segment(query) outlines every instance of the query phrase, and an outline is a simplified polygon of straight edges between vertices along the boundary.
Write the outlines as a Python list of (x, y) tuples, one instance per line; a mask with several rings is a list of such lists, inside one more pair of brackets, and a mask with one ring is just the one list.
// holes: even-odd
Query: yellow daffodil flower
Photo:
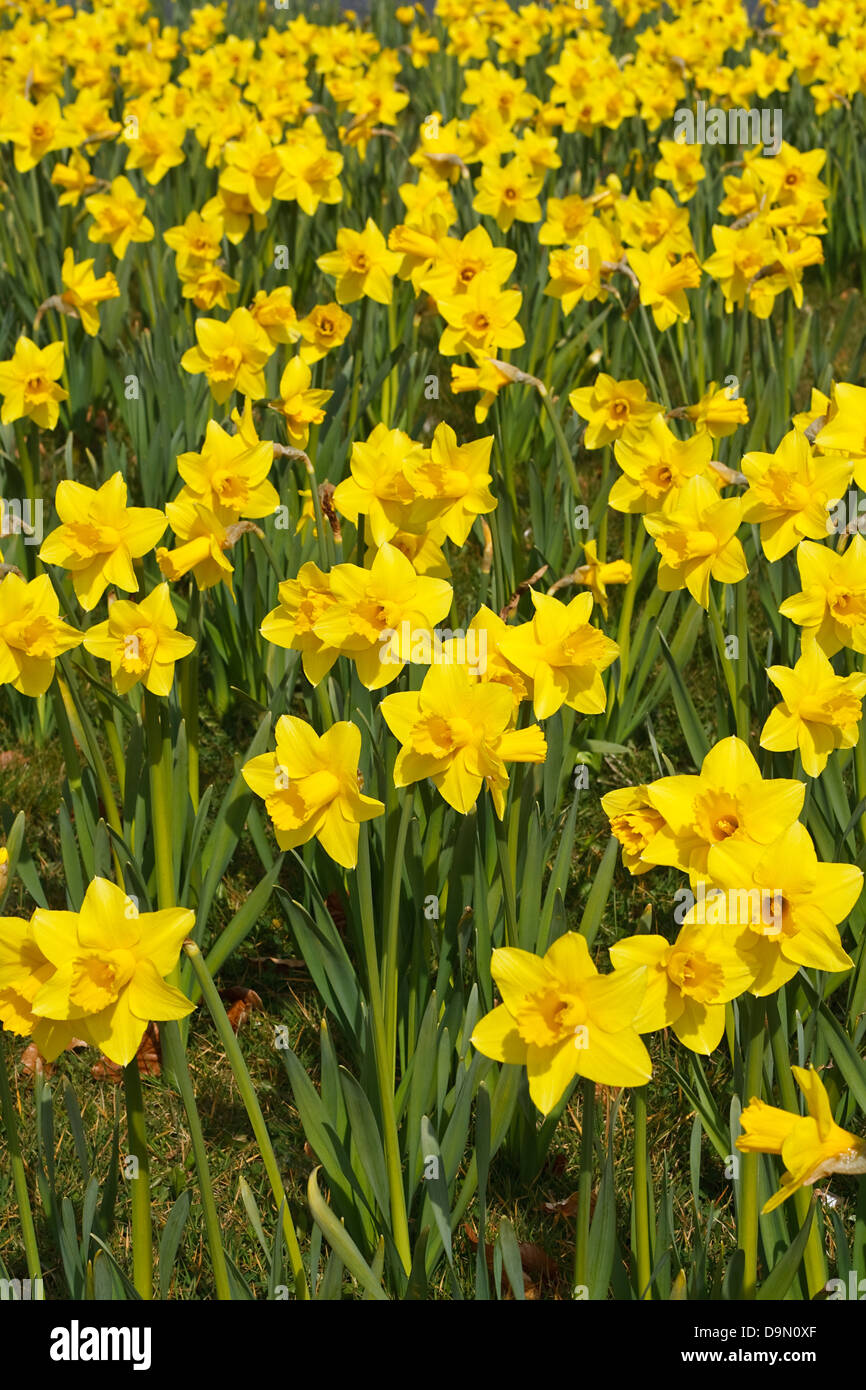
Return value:
[[(750, 991), (760, 998), (774, 992), (795, 976), (800, 966), (827, 972), (845, 972), (854, 964), (843, 948), (837, 926), (845, 920), (859, 898), (863, 883), (863, 872), (853, 864), (819, 863), (808, 831), (798, 821), (768, 846), (730, 837), (710, 848), (706, 868), (712, 884), (723, 891), (715, 906), (708, 902), (703, 913), (709, 921), (718, 917), (728, 933), (738, 935), (745, 926), (748, 954), (754, 965), (755, 979)], [(688, 922), (697, 909), (693, 907), (685, 918)]]
[(369, 689), (379, 689), (396, 679), (406, 661), (426, 659), (414, 653), (417, 632), (429, 642), (431, 632), (449, 610), (453, 595), (451, 585), (445, 580), (418, 575), (410, 561), (393, 545), (386, 543), (379, 548), (369, 570), (353, 564), (339, 564), (329, 572), (330, 588), (337, 602), (325, 608), (316, 621), (315, 633), (327, 647), (336, 647), (355, 664), (359, 679)]
[(493, 512), (497, 503), (489, 488), (491, 481), (489, 463), (493, 440), (492, 436), (460, 445), (453, 429), (443, 421), (435, 428), (428, 457), (411, 456), (403, 464), (405, 476), (421, 498), (437, 503), (436, 520), (448, 538), (459, 547), (465, 543), (476, 517)]
[(273, 347), (267, 334), (244, 307), (234, 311), (226, 321), (199, 317), (195, 324), (197, 346), (186, 351), (181, 359), (181, 368), (190, 373), (204, 373), (207, 377), (213, 397), (220, 404), (224, 403), (236, 389), (253, 400), (261, 399), (266, 393), (263, 367), (273, 353)]
[(395, 786), (403, 787), (429, 776), (445, 801), (463, 815), (472, 810), (485, 783), (489, 787), (498, 817), (503, 819), (508, 778), (506, 764), (513, 761), (539, 763), (546, 758), (546, 742), (538, 724), (519, 730), (511, 728), (516, 710), (511, 693), (503, 684), (478, 682), (463, 664), (432, 664), (419, 691), (398, 692), (385, 698), (380, 707), (383, 718), (402, 745), (394, 767)]
[[(423, 463), (427, 452), (400, 429), (388, 429), (384, 423), (379, 423), (366, 441), (357, 441), (353, 444), (350, 462), (350, 476), (338, 484), (333, 495), (334, 506), (356, 526), (360, 515), (366, 516), (374, 543), (379, 546), (392, 539), (398, 530), (406, 528), (416, 497), (415, 489), (409, 480), (408, 471), (413, 465)], [(436, 509), (427, 508), (428, 517), (432, 518)]]
[(588, 586), (591, 590), (594, 601), (600, 605), (604, 618), (608, 617), (608, 605), (607, 585), (612, 584), (617, 585), (630, 583), (632, 575), (632, 565), (623, 559), (607, 562), (600, 561), (597, 552), (597, 541), (591, 540), (584, 543), (584, 564), (577, 567), (572, 576), (576, 583)]
[(492, 355), (493, 351), (520, 347), (525, 341), (524, 332), (516, 317), (522, 303), (522, 296), (519, 290), (501, 289), (482, 274), (474, 277), (465, 292), (438, 301), (437, 308), (447, 324), (440, 339), (439, 352), (446, 356), (468, 353), (477, 359)]
[(281, 716), (276, 727), (276, 752), (264, 754), (247, 762), (242, 769), (244, 779), (256, 794), (264, 799), (280, 849), (293, 849), (317, 837), (325, 852), (340, 865), (351, 870), (357, 864), (360, 823), (385, 813), (384, 803), (364, 795), (359, 788), (358, 765), (361, 747), (361, 731), (351, 722), (336, 722), (320, 737), (305, 721), (293, 716)]
[(32, 917), (34, 942), (55, 970), (41, 985), (32, 1002), (33, 1014), (46, 1019), (75, 1022), (76, 1033), (99, 1048), (115, 1065), (124, 1066), (134, 1058), (148, 1022), (181, 1019), (196, 1006), (165, 979), (175, 967), (182, 942), (194, 925), (194, 912), (177, 907), (141, 914), (132, 898), (105, 878), (95, 878), (87, 889), (80, 912), (36, 910)]
[(655, 865), (650, 861), (644, 860), (643, 854), (652, 840), (666, 825), (664, 818), (650, 802), (647, 786), (640, 785), (634, 787), (620, 788), (607, 793), (601, 798), (601, 806), (610, 823), (610, 832), (621, 844), (623, 864), (630, 873), (636, 876), (647, 872)]
[(176, 582), (188, 573), (192, 572), (199, 590), (204, 590), (223, 582), (233, 594), (233, 566), (226, 553), (232, 542), (228, 528), (216, 513), (195, 498), (194, 494), (180, 495), (175, 501), (167, 504), (166, 514), (173, 533), (183, 543), (169, 551), (166, 547), (159, 547), (156, 552), (156, 560), (162, 574), (170, 581)]
[(307, 445), (311, 426), (320, 424), (325, 418), (324, 406), (334, 392), (311, 388), (312, 376), (311, 369), (301, 356), (295, 356), (287, 364), (282, 374), (279, 385), (279, 398), (270, 402), (271, 408), (279, 412), (284, 419), (290, 443), (294, 447), (302, 449)]
[(117, 259), (122, 259), (131, 242), (142, 243), (152, 240), (154, 236), (154, 225), (145, 215), (145, 200), (137, 196), (131, 182), (124, 176), (118, 176), (112, 181), (108, 192), (95, 194), (85, 199), (85, 207), (95, 221), (88, 231), (89, 240), (97, 244), (108, 243)]
[(503, 1001), (476, 1024), (471, 1040), (475, 1049), (497, 1061), (526, 1066), (531, 1099), (544, 1116), (551, 1113), (574, 1076), (582, 1076), (605, 1086), (644, 1085), (652, 1074), (651, 1061), (634, 1025), (647, 986), (644, 967), (600, 976), (590, 956), (586, 940), (576, 932), (566, 932), (540, 957), (514, 947), (494, 950), (490, 970)]
[(688, 322), (690, 318), (690, 305), (684, 290), (699, 287), (701, 280), (701, 269), (695, 257), (690, 254), (672, 262), (667, 247), (661, 243), (650, 251), (629, 250), (628, 262), (638, 278), (640, 303), (651, 309), (655, 326), (661, 331), (665, 331), (677, 321)]
[(681, 1043), (692, 1051), (707, 1055), (715, 1050), (724, 1034), (725, 1004), (746, 991), (754, 981), (754, 971), (746, 954), (738, 949), (735, 941), (726, 940), (717, 928), (704, 925), (683, 925), (673, 945), (660, 935), (645, 934), (622, 938), (610, 947), (609, 956), (616, 970), (646, 966), (646, 994), (634, 1022), (637, 1031), (644, 1034), (670, 1026)]
[(629, 439), (644, 432), (655, 415), (663, 411), (661, 406), (647, 399), (646, 388), (638, 380), (618, 381), (604, 373), (600, 373), (591, 387), (578, 388), (569, 394), (569, 404), (587, 423), (584, 441), (586, 449), (595, 449), (619, 439)]
[(749, 413), (746, 401), (737, 394), (732, 394), (733, 388), (729, 386), (718, 388), (715, 382), (711, 382), (707, 390), (698, 402), (685, 408), (686, 417), (695, 423), (699, 432), (705, 429), (714, 440), (732, 435), (740, 425), (749, 423)]
[(266, 478), (273, 462), (273, 445), (268, 441), (257, 441), (251, 445), (240, 432), (232, 436), (211, 419), (207, 426), (205, 441), (200, 453), (188, 452), (180, 455), (177, 460), (178, 471), (186, 486), (179, 499), (201, 504), (213, 512), (225, 523), (242, 517), (256, 519), (272, 515), (279, 504), (279, 495)]
[(831, 548), (809, 541), (801, 542), (797, 550), (797, 560), (802, 590), (784, 601), (779, 608), (780, 614), (803, 628), (803, 648), (815, 640), (829, 658), (844, 647), (866, 653), (866, 539), (858, 532), (841, 555)]
[(47, 536), (38, 555), (44, 563), (57, 565), (70, 571), (76, 595), (85, 611), (93, 610), (109, 584), (131, 593), (139, 588), (132, 562), (153, 549), (167, 527), (166, 514), (156, 509), (127, 506), (127, 485), (119, 471), (97, 490), (76, 482), (62, 480), (58, 485), (55, 497), (55, 507), (62, 524)]
[(0, 362), (0, 393), (4, 398), (0, 418), (5, 426), (25, 416), (42, 428), (53, 429), (57, 423), (60, 402), (68, 398), (68, 392), (57, 384), (64, 367), (64, 346), (62, 342), (52, 343), (41, 349), (27, 337), (23, 336), (17, 340), (12, 358)]
[(153, 694), (167, 697), (173, 685), (175, 663), (188, 655), (196, 646), (194, 639), (177, 632), (177, 616), (172, 605), (168, 583), (162, 583), (140, 603), (124, 600), (110, 604), (108, 620), (87, 630), (83, 645), (88, 652), (111, 663), (111, 674), (116, 689), (123, 694), (140, 682)]
[(756, 761), (744, 741), (734, 736), (719, 741), (704, 758), (699, 775), (679, 775), (659, 779), (647, 786), (647, 799), (665, 822), (641, 852), (646, 863), (675, 866), (695, 876), (706, 872), (709, 849), (732, 839), (765, 846), (778, 839), (797, 819), (804, 803), (805, 785), (796, 779), (763, 779)]
[(339, 646), (328, 646), (316, 633), (316, 625), (321, 617), (339, 601), (331, 591), (330, 575), (322, 572), (313, 561), (302, 564), (296, 579), (287, 579), (280, 584), (278, 592), (279, 604), (264, 619), (260, 629), (263, 637), (273, 645), (301, 651), (304, 674), (313, 686), (317, 685), (332, 667), (341, 652)]
[(722, 484), (721, 476), (710, 467), (712, 444), (707, 433), (697, 434), (686, 440), (680, 440), (668, 426), (662, 414), (658, 413), (651, 418), (646, 429), (637, 437), (625, 437), (617, 440), (614, 446), (615, 458), (623, 473), (614, 483), (609, 496), (609, 505), (616, 510), (628, 513), (654, 512), (660, 510), (668, 496), (682, 488), (690, 479), (699, 475), (706, 477), (718, 491)]
[(120, 296), (120, 290), (115, 276), (110, 272), (98, 278), (93, 273), (94, 260), (90, 259), (75, 265), (73, 249), (67, 248), (64, 254), (61, 276), (65, 288), (60, 297), (64, 304), (77, 311), (85, 331), (89, 336), (95, 336), (99, 330), (99, 314), (96, 306), (105, 301)]
[(542, 218), (541, 206), (537, 196), (542, 188), (543, 176), (536, 174), (528, 164), (519, 158), (513, 158), (508, 164), (498, 167), (491, 163), (484, 167), (476, 185), (477, 190), (473, 205), (475, 211), (493, 217), (501, 231), (506, 232), (515, 220), (529, 223), (540, 222)]
[(337, 234), (337, 249), (319, 257), (316, 263), (323, 273), (336, 279), (336, 299), (340, 305), (351, 303), (366, 296), (382, 304), (390, 304), (393, 292), (393, 277), (400, 266), (400, 257), (394, 252), (388, 250), (383, 234), (369, 217), (362, 232), (347, 228), (340, 229)]
[(36, 1015), (31, 1006), (42, 985), (55, 974), (55, 967), (39, 949), (34, 936), (32, 920), (3, 916), (0, 920), (0, 1026), (8, 1032), (32, 1039), (42, 1057), (50, 1063), (70, 1044), (79, 1031), (77, 1021), (55, 1021)]
[(336, 303), (317, 305), (303, 319), (297, 320), (301, 338), (299, 354), (305, 362), (310, 363), (319, 360), (335, 347), (340, 346), (345, 340), (352, 326), (352, 318)]
[(565, 605), (554, 597), (530, 590), (535, 613), (531, 622), (508, 629), (498, 645), (505, 658), (533, 680), (533, 707), (536, 718), (548, 719), (564, 704), (582, 713), (601, 714), (606, 706), (606, 694), (601, 674), (619, 655), (619, 645), (590, 624), (593, 602), (592, 594), (580, 594)]
[(735, 1145), (739, 1151), (780, 1155), (785, 1168), (779, 1190), (771, 1196), (762, 1208), (762, 1215), (772, 1211), (799, 1189), (834, 1174), (859, 1175), (866, 1173), (866, 1142), (835, 1124), (827, 1090), (815, 1069), (793, 1066), (792, 1071), (807, 1103), (808, 1115), (802, 1116), (769, 1105), (757, 1097), (752, 1097), (740, 1116), (741, 1134)]
[(748, 566), (742, 546), (735, 534), (741, 520), (741, 498), (720, 499), (716, 489), (705, 477), (698, 475), (688, 480), (681, 489), (669, 494), (660, 510), (644, 515), (644, 526), (651, 536), (661, 557), (657, 580), (660, 590), (671, 591), (685, 587), (701, 607), (708, 609), (710, 578), (732, 584), (746, 578)]
[(828, 503), (842, 498), (850, 482), (853, 466), (850, 459), (816, 455), (805, 435), (794, 429), (787, 433), (774, 453), (748, 453), (743, 457), (741, 468), (750, 485), (743, 498), (743, 521), (760, 523), (761, 546), (769, 561), (779, 560), (805, 538), (819, 540), (827, 535)]
[(10, 572), (0, 582), (0, 684), (10, 684), (24, 695), (34, 697), (45, 694), (54, 676), (55, 660), (59, 655), (78, 646), (82, 639), (82, 634), (60, 619), (59, 599), (46, 573), (29, 582)]
[(820, 776), (833, 749), (854, 747), (858, 741), (863, 697), (866, 693), (866, 674), (836, 675), (829, 660), (816, 643), (806, 648), (793, 669), (781, 665), (768, 668), (767, 675), (783, 696), (782, 702), (773, 708), (761, 731), (760, 746), (775, 752), (799, 749), (805, 773), (811, 777)]

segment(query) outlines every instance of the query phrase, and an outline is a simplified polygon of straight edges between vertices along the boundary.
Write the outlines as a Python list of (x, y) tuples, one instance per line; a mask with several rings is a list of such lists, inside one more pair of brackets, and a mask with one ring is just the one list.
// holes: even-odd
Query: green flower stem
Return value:
[[(391, 428), (398, 383), (398, 368), (394, 366), (383, 383), (381, 407), (382, 413), (382, 421)], [(398, 345), (398, 339), (396, 313), (396, 305), (393, 294), (387, 306), (389, 354), (393, 355)]]
[(131, 1180), (133, 1271), (133, 1281), (137, 1292), (143, 1300), (151, 1300), (153, 1295), (153, 1237), (150, 1192), (150, 1173), (142, 1089), (137, 1058), (133, 1058), (124, 1068), (123, 1079), (127, 1118), (129, 1154), (135, 1161), (135, 1169)]
[(505, 946), (510, 947), (518, 947), (518, 924), (515, 889), (504, 822), (493, 812), (497, 855), (503, 890), (503, 899), (505, 918)]
[(120, 740), (114, 723), (110, 706), (106, 703), (101, 702), (103, 713), (102, 725), (118, 781), (119, 786), (123, 791), (126, 781), (126, 767), (125, 758)]
[(186, 730), (188, 753), (188, 785), (194, 814), (198, 811), (199, 803), (199, 673), (201, 629), (201, 593), (197, 584), (192, 583), (186, 634), (196, 642), (196, 647), (183, 662), (181, 670), (181, 706)]
[(329, 522), (325, 519), (314, 466), (309, 456), (305, 455), (304, 465), (307, 476), (307, 481), (311, 494), (316, 524), (316, 536), (319, 552), (320, 566), (325, 572), (330, 569), (334, 559), (332, 548), (333, 542), (333, 536)]
[(738, 708), (737, 695), (737, 684), (732, 662), (727, 658), (725, 648), (725, 636), (718, 607), (711, 582), (709, 592), (709, 614), (715, 642), (732, 708), (735, 714)]
[[(91, 767), (95, 771), (108, 822), (118, 834), (122, 833), (121, 822), (107, 768), (89, 721), (71, 682), (68, 667), (61, 656), (58, 660), (66, 680), (57, 672), (51, 688), (54, 702), (55, 718), (63, 751), (67, 779), (74, 799), (82, 794), (82, 771), (78, 748), (87, 747)], [(117, 884), (123, 884), (123, 866), (116, 846), (113, 842), (111, 847)]]
[(595, 1114), (595, 1081), (584, 1079), (582, 1085), (582, 1099), (580, 1165), (578, 1185), (578, 1206), (577, 1210), (574, 1276), (574, 1284), (588, 1287), (588, 1262)]
[(66, 776), (73, 796), (80, 794), (82, 789), (81, 766), (63, 692), (62, 682), (56, 677), (50, 688), (58, 733), (63, 751)]
[(748, 597), (745, 583), (741, 582), (735, 586), (735, 603), (737, 646), (738, 655), (735, 662), (731, 663), (735, 668), (736, 678), (736, 700), (735, 707), (737, 735), (748, 743), (750, 731), (749, 635), (748, 622)]
[(650, 1285), (652, 1271), (650, 1245), (647, 1168), (647, 1123), (646, 1086), (634, 1088), (632, 1093), (634, 1102), (634, 1206), (638, 1296), (639, 1300), (650, 1300), (652, 1296)]
[(334, 718), (327, 687), (327, 675), (315, 686), (315, 696), (321, 717), (323, 733), (331, 728), (334, 722)]
[(38, 480), (35, 475), (27, 438), (27, 428), (24, 422), (20, 420), (13, 425), (17, 448), (19, 463), (19, 468), (27, 497), (34, 499), (42, 495), (36, 489)]
[(0, 1031), (0, 1112), (6, 1136), (7, 1146), (27, 1263), (28, 1276), (31, 1280), (41, 1278), (41, 1269), (34, 1222), (27, 1186), (25, 1167), (20, 1147), (16, 1115), (7, 1072), (5, 1052), (7, 1047)]
[[(757, 1279), (758, 1247), (758, 1183), (760, 1154), (752, 1152), (745, 1152), (740, 1155), (740, 1201), (737, 1226), (737, 1243), (745, 1258), (743, 1281), (743, 1298), (750, 1299), (755, 1297)], [(744, 1108), (754, 1098), (761, 1098), (764, 1039), (764, 1006), (762, 1000), (746, 995), (741, 1000), (741, 1046), (745, 1053), (745, 1075), (742, 1102)]]
[[(256, 527), (251, 534), (256, 542), (263, 551), (276, 580), (278, 587), (284, 580), (284, 571), (265, 532), (260, 527)], [(200, 636), (201, 626), (200, 614), (201, 610), (201, 593), (196, 585), (196, 591), (198, 598), (196, 602), (199, 616), (197, 630), (188, 634), (196, 637), (197, 642)]]
[(384, 1134), (384, 1146), (390, 1198), (391, 1231), (396, 1249), (406, 1274), (411, 1272), (411, 1252), (394, 1102), (394, 1070), (390, 1065), (376, 946), (375, 919), (370, 868), (368, 823), (362, 823), (360, 832), (357, 877), (365, 961), (369, 989), (375, 1060)]
[(144, 711), (147, 740), (147, 754), (150, 778), (151, 804), (150, 810), (155, 850), (158, 904), (160, 909), (176, 906), (176, 890), (174, 878), (171, 767), (171, 741), (166, 719), (159, 698), (144, 690)]
[(198, 1179), (217, 1297), (218, 1301), (231, 1301), (232, 1295), (220, 1231), (220, 1224), (212, 1187), (205, 1143), (180, 1031), (176, 1020), (161, 1024), (161, 1038), (166, 1059), (176, 1080), (187, 1117)]
[[(631, 558), (632, 573), (625, 590), (617, 635), (617, 640), (620, 650), (620, 675), (617, 698), (621, 707), (624, 701), (629, 678), (631, 625), (635, 598), (639, 581), (639, 574), (646, 536), (642, 521), (639, 517)], [(625, 518), (630, 521), (630, 517)]]
[(660, 389), (660, 403), (664, 405), (666, 410), (671, 409), (671, 400), (661, 367), (655, 342), (653, 327), (650, 323), (650, 317), (645, 307), (641, 305), (640, 312), (645, 330), (651, 358), (655, 369), (658, 385)]
[[(866, 799), (866, 736), (861, 728), (859, 736), (854, 748), (854, 764), (856, 791), (858, 801)], [(862, 844), (866, 847), (866, 809), (859, 818), (859, 827)]]
[(106, 764), (69, 664), (64, 658), (60, 657), (58, 662), (64, 675), (57, 675), (57, 684), (67, 716), (80, 745), (86, 747), (89, 762), (98, 781), (100, 793), (105, 807), (107, 821), (118, 834), (122, 834), (122, 825), (118, 807)]
[(283, 1231), (295, 1284), (296, 1294), (299, 1300), (308, 1300), (309, 1294), (305, 1272), (290, 1209), (272, 1144), (252, 1081), (236, 1036), (227, 1015), (212, 977), (197, 945), (188, 939), (184, 944), (184, 950), (191, 963), (207, 1005), (228, 1058), (240, 1094), (246, 1108), (265, 1167), (277, 1209), (282, 1211)]
[(360, 387), (361, 361), (363, 355), (369, 299), (365, 296), (362, 297), (354, 344), (352, 368), (353, 378), (352, 383), (347, 433), (346, 437), (351, 447), (357, 422)]
[(551, 401), (547, 388), (540, 382), (537, 387), (540, 398), (547, 414), (556, 440), (559, 457), (568, 477), (572, 492), (575, 499), (579, 498), (583, 495), (574, 463), (558, 414)]
[(399, 987), (398, 966), (400, 882), (408, 828), (414, 806), (414, 786), (405, 791), (395, 842), (387, 844), (385, 880), (388, 885), (385, 940), (382, 964), (382, 988), (384, 999), (385, 1033), (389, 1049), (389, 1062), (392, 1072), (396, 1063), (397, 1020)]
[[(778, 993), (767, 997), (767, 1019), (774, 1061), (775, 1072), (784, 1108), (793, 1113), (799, 1113), (797, 1094), (789, 1056), (787, 1032), (783, 1027), (780, 1011)], [(816, 1219), (812, 1224), (804, 1256), (804, 1260), (809, 1296), (811, 1299), (824, 1288), (828, 1277), (824, 1250), (819, 1223)], [(794, 1193), (793, 1200), (800, 1227), (808, 1217), (811, 1201), (810, 1191), (802, 1186)]]

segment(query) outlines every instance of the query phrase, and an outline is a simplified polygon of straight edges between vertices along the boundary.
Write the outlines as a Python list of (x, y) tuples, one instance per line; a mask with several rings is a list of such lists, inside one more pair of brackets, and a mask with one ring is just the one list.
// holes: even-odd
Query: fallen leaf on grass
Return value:
[(237, 1033), (241, 1025), (246, 1022), (254, 1008), (264, 1012), (264, 1007), (260, 996), (253, 990), (247, 987), (239, 986), (231, 986), (220, 989), (220, 996), (226, 1009), (228, 1019), (235, 1033)]
[[(538, 1286), (545, 1282), (555, 1282), (559, 1275), (558, 1267), (542, 1248), (532, 1243), (519, 1242), (518, 1247), (524, 1280), (524, 1297), (531, 1300), (539, 1298)], [(489, 1273), (493, 1274), (494, 1243), (485, 1242), (485, 1257)], [(478, 1234), (469, 1224), (464, 1224), (464, 1231), (471, 1245), (476, 1249), (478, 1245)]]
[(576, 1214), (578, 1203), (578, 1192), (576, 1191), (565, 1198), (551, 1201), (547, 1201), (542, 1204), (542, 1209), (558, 1218), (572, 1219)]
[(35, 1043), (31, 1042), (25, 1048), (20, 1059), (21, 1069), (27, 1074), (34, 1075), (41, 1075), (47, 1078), (51, 1076), (55, 1069), (54, 1064), (48, 1063), (41, 1055)]

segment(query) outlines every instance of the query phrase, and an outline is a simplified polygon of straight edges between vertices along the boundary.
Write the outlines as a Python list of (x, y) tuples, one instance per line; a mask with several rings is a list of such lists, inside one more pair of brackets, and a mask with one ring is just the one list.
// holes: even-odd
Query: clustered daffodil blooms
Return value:
[(603, 802), (614, 835), (622, 842), (625, 867), (637, 874), (662, 863), (686, 871), (698, 895), (682, 920), (689, 926), (714, 928), (709, 939), (725, 951), (733, 950), (752, 973), (747, 989), (759, 998), (775, 992), (803, 967), (844, 973), (854, 964), (842, 945), (839, 929), (861, 894), (864, 874), (856, 865), (820, 862), (807, 829), (797, 820), (804, 803), (805, 783), (792, 779), (764, 779), (746, 744), (733, 736), (717, 744), (704, 759), (699, 774), (664, 777), (649, 785), (608, 794)]
[[(453, 591), (447, 581), (418, 574), (409, 559), (395, 546), (387, 542), (379, 548), (369, 568), (347, 563), (338, 565), (324, 575), (311, 561), (300, 570), (297, 580), (285, 580), (279, 591), (279, 606), (264, 618), (261, 635), (276, 645), (302, 651), (305, 674), (313, 685), (319, 682), (342, 653), (354, 663), (359, 679), (369, 689), (375, 690), (396, 680), (405, 662), (413, 660), (412, 647), (416, 632), (428, 636), (449, 610)], [(401, 639), (396, 651), (392, 639), (396, 633)]]
[[(24, 845), (6, 762), (62, 740), (66, 893), (81, 901), (76, 863), (108, 862), (171, 904), (171, 876), (198, 900), (198, 875), (198, 694), (238, 731), (229, 691), (278, 718), (275, 750), (247, 761), (240, 780), (261, 799), (308, 909), (348, 899), (351, 957), (364, 936), (360, 1082), (383, 1141), (393, 1251), (410, 1273), (405, 1115), (426, 1107), (417, 1024), (428, 1018), (453, 1045), (437, 1052), (438, 1111), (461, 1118), (469, 1036), (486, 1057), (527, 1068), (530, 1098), (548, 1116), (583, 1076), (580, 1236), (590, 1232), (584, 1185), (597, 1143), (592, 1085), (633, 1087), (632, 1287), (653, 1298), (645, 1091), (656, 1030), (704, 1056), (728, 1036), (742, 1114), (741, 1150), (781, 1155), (787, 1175), (766, 1209), (830, 1172), (864, 1173), (866, 1143), (836, 1125), (852, 1110), (810, 1070), (795, 1069), (810, 1114), (780, 1112), (759, 1100), (764, 1017), (783, 1096), (794, 1017), (817, 971), (823, 1023), (843, 1024), (840, 979), (852, 981), (845, 1026), (853, 1046), (862, 996), (862, 839), (866, 746), (859, 741), (866, 673), (866, 518), (852, 487), (866, 491), (866, 386), (826, 381), (786, 426), (790, 392), (824, 305), (807, 304), (832, 224), (832, 269), (856, 252), (864, 211), (856, 144), (866, 84), (866, 17), (844, 0), (767, 0), (759, 27), (746, 0), (569, 0), (399, 5), (388, 20), (278, 13), (244, 32), (231, 6), (204, 2), (167, 24), (148, 0), (85, 7), (25, 0), (0, 17), (8, 308), (0, 376), (3, 494), (0, 527), (0, 681), (22, 753), (0, 749), (14, 894), (34, 891), (38, 849)], [(146, 1019), (181, 1019), (193, 1006), (169, 985), (191, 912), (138, 913), (122, 889), (96, 878), (80, 910), (0, 919), (0, 1022), (51, 1058), (80, 1037), (129, 1067)], [(607, 789), (601, 799), (637, 899), (652, 898), (654, 868), (679, 871), (693, 906), (634, 919), (615, 895), (609, 970), (567, 923), (600, 914), (610, 854), (594, 883), (597, 794), (571, 768)], [(747, 1160), (737, 1197), (737, 1238), (757, 1283), (757, 1163)], [(674, 677), (662, 655), (711, 698), (673, 702), (689, 737), (654, 716)], [(480, 437), (455, 432), (435, 353), (449, 360), (451, 396), (470, 393)], [(448, 901), (442, 927), (403, 901), (417, 872)], [(132, 1187), (136, 1288), (152, 1292), (140, 1220), (151, 1186)], [(535, 1163), (553, 1126), (534, 1136), (519, 1124), (508, 1135)], [(809, 1295), (820, 1285), (816, 1222), (803, 1255)], [(647, 730), (659, 778), (621, 786), (644, 756)], [(493, 1011), (465, 1027), (474, 974)], [(87, 614), (106, 598), (100, 621), (67, 622), (73, 590)], [(44, 501), (48, 538), (23, 518), (24, 507)], [(128, 507), (125, 478), (140, 479), (148, 507)], [(336, 1220), (349, 1220), (344, 1191), (329, 1172)], [(359, 767), (374, 767), (382, 802), (365, 795)], [(360, 823), (384, 817), (371, 848), (369, 869)], [(628, 585), (613, 629), (607, 602), (614, 584)], [(707, 107), (722, 150), (693, 127)], [(135, 733), (125, 758), (117, 737), (124, 710)], [(254, 802), (246, 830), (265, 857)], [(0, 896), (9, 890), (10, 854), (1, 849)], [(135, 757), (142, 724), (147, 735), (147, 776)], [(366, 1224), (353, 1232), (378, 1270)]]
[(420, 446), (402, 431), (377, 425), (367, 440), (354, 443), (350, 463), (350, 476), (337, 485), (332, 499), (337, 510), (357, 525), (359, 516), (366, 516), (374, 543), (379, 546), (398, 537), (397, 544), (404, 545), (414, 535), (438, 549), (446, 537), (456, 546), (463, 546), (477, 516), (489, 514), (497, 504), (490, 490), (489, 460), (493, 441), (491, 436), (459, 446), (455, 432), (444, 421), (436, 426), (429, 449)]

